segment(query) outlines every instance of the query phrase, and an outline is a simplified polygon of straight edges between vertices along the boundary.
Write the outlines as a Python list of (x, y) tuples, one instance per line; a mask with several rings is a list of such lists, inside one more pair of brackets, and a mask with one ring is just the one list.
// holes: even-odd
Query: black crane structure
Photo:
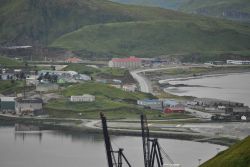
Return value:
[[(163, 158), (162, 154), (171, 163), (167, 165), (170, 165), (179, 166), (178, 164), (174, 164), (173, 160), (172, 160), (160, 145), (157, 138), (151, 138), (150, 135), (146, 116), (142, 114), (141, 117), (141, 127), (142, 135), (143, 149), (144, 163), (144, 167), (163, 167), (164, 165)], [(127, 167), (132, 167), (123, 153), (123, 149), (121, 148), (120, 147), (118, 151), (113, 151), (108, 131), (107, 123), (106, 118), (101, 112), (100, 115), (102, 121), (102, 125), (105, 144), (106, 150), (107, 159), (108, 163), (108, 167), (122, 167), (123, 165), (123, 160), (125, 160)]]
[[(120, 150), (114, 151), (111, 144), (109, 135), (108, 130), (106, 118), (101, 112), (100, 115), (102, 122), (103, 134), (105, 143), (107, 159), (108, 161), (108, 167), (123, 167), (123, 161), (124, 159), (128, 167), (132, 167), (131, 166), (127, 159), (123, 153), (123, 149), (121, 148), (118, 149)], [(116, 157), (116, 153), (117, 155), (117, 160)]]
[(156, 162), (157, 167), (163, 167), (163, 159), (160, 146), (157, 138), (150, 138), (148, 125), (146, 116), (142, 114), (141, 117), (141, 125), (142, 135), (143, 147), (144, 163), (145, 167), (154, 167)]

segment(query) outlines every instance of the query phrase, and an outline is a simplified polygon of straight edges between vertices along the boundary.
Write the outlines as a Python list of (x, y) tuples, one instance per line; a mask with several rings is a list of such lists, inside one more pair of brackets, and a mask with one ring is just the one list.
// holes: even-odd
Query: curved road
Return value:
[(135, 80), (139, 83), (140, 91), (146, 93), (152, 93), (153, 95), (153, 91), (152, 86), (149, 80), (144, 76), (139, 73), (154, 71), (166, 70), (171, 69), (184, 68), (199, 67), (203, 67), (207, 65), (191, 65), (189, 66), (176, 66), (160, 68), (146, 69), (142, 69), (131, 71), (130, 72), (130, 73)]

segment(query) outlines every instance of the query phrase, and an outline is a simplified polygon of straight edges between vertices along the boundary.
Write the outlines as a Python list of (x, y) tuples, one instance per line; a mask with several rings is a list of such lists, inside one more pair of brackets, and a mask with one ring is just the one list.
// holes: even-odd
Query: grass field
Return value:
[(92, 95), (104, 97), (113, 100), (123, 100), (134, 101), (134, 102), (139, 99), (152, 98), (154, 98), (154, 96), (150, 94), (147, 94), (139, 92), (134, 93), (128, 92), (126, 92), (120, 89), (116, 88), (113, 87), (106, 84), (90, 82), (88, 83), (80, 84), (68, 87), (68, 88), (63, 91), (64, 96), (67, 97), (71, 96), (72, 95), (93, 94)]
[(0, 83), (0, 93), (8, 93), (21, 92), (23, 90), (24, 82), (25, 81), (5, 81), (1, 80)]
[(24, 65), (24, 63), (17, 61), (7, 57), (3, 56), (0, 55), (0, 68), (1, 66), (4, 67), (19, 67)]
[[(79, 1), (71, 0), (55, 0), (51, 1), (37, 0), (1, 0), (0, 13), (0, 43), (4, 43), (13, 40), (17, 43), (23, 44), (24, 42), (35, 41), (41, 44), (47, 45), (60, 36), (64, 34), (78, 29), (83, 26), (104, 23), (109, 23), (116, 22), (158, 19), (188, 18), (188, 16), (180, 13), (159, 9), (144, 7), (131, 6), (123, 5), (105, 0), (77, 0)], [(19, 12), (19, 16), (15, 14)]]
[(201, 165), (200, 167), (250, 167), (250, 137), (247, 137), (247, 138), (239, 142), (232, 146), (228, 149), (220, 153), (216, 156), (210, 160)]
[[(205, 19), (203, 20), (196, 20), (180, 21), (176, 20), (160, 21), (132, 22), (114, 23), (86, 26), (74, 32), (65, 35), (56, 40), (51, 46), (54, 47), (64, 48), (70, 50), (75, 50), (81, 52), (94, 52), (101, 55), (110, 55), (116, 57), (134, 55), (141, 57), (153, 57), (156, 55), (166, 55), (171, 54), (178, 55), (186, 54), (199, 53), (201, 54), (195, 54), (202, 58), (204, 52), (207, 57), (211, 57), (216, 53), (248, 52), (250, 48), (250, 29), (249, 25), (243, 25), (225, 21), (222, 21)], [(189, 59), (192, 60), (192, 54)]]
[[(111, 118), (130, 118), (137, 117), (140, 113), (145, 112), (153, 117), (161, 117), (162, 114), (159, 112), (141, 108), (136, 105), (136, 101), (139, 99), (154, 98), (152, 95), (138, 92), (134, 93), (126, 92), (120, 89), (114, 88), (108, 85), (99, 83), (94, 83), (91, 82), (87, 83), (70, 86), (61, 93), (66, 97), (62, 99), (52, 100), (46, 106), (46, 110), (49, 112), (50, 116), (63, 117), (72, 117), (95, 118), (99, 118), (99, 112), (105, 112), (105, 114)], [(69, 97), (72, 95), (81, 95), (84, 94), (93, 94), (96, 98), (96, 102), (87, 102), (83, 103), (79, 102), (74, 103), (69, 101)]]
[(75, 71), (79, 73), (88, 75), (92, 75), (96, 73), (100, 72), (100, 70), (92, 67), (89, 67), (83, 64), (70, 64), (65, 68), (62, 70), (69, 71)]

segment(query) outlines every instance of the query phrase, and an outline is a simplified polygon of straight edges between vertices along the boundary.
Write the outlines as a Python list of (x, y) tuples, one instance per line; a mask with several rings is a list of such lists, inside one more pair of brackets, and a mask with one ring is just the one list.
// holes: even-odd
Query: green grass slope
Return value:
[(111, 1), (120, 3), (125, 4), (131, 4), (135, 5), (148, 6), (159, 7), (168, 9), (172, 9), (177, 10), (181, 4), (182, 5), (185, 1), (189, 1), (187, 0), (111, 0)]
[(113, 87), (106, 84), (89, 82), (90, 83), (81, 84), (72, 86), (68, 88), (63, 91), (63, 94), (68, 97), (72, 95), (74, 95), (91, 94), (96, 96), (100, 96), (114, 100), (116, 99), (132, 101), (136, 102), (136, 100), (141, 99), (149, 98), (153, 98), (153, 96), (151, 94), (147, 94), (139, 92), (135, 93), (126, 92), (120, 89), (116, 88)]
[[(157, 117), (162, 114), (156, 111), (148, 110), (141, 108), (136, 105), (136, 101), (139, 99), (154, 98), (151, 94), (147, 94), (139, 92), (132, 93), (130, 92), (126, 92), (120, 89), (112, 87), (106, 84), (96, 83), (89, 82), (91, 83), (86, 83), (82, 84), (74, 85), (67, 88), (62, 92), (65, 98), (55, 100), (51, 100), (45, 107), (48, 112), (50, 116), (61, 117), (79, 117), (79, 112), (82, 118), (98, 118), (99, 112), (103, 112), (111, 118), (134, 118), (138, 117), (140, 113), (145, 112), (152, 117)], [(97, 99), (93, 102), (71, 102), (65, 97), (69, 97), (72, 95), (82, 95), (85, 94), (93, 94)]]
[(1, 66), (4, 67), (17, 67), (22, 66), (25, 64), (21, 62), (20, 62), (4, 56), (0, 56), (0, 68)]
[(231, 22), (209, 19), (202, 19), (194, 20), (190, 19), (185, 21), (181, 20), (154, 21), (136, 22), (112, 23), (86, 26), (74, 32), (65, 35), (56, 40), (51, 46), (54, 47), (65, 48), (71, 50), (78, 51), (83, 53), (88, 52), (94, 52), (101, 55), (122, 56), (134, 55), (143, 57), (148, 56), (155, 56), (171, 54), (178, 54), (212, 52), (250, 51), (250, 26), (237, 24)]
[(228, 149), (220, 153), (215, 157), (201, 165), (200, 167), (250, 167), (250, 137), (247, 137), (247, 138), (240, 142), (232, 146)]
[(248, 0), (205, 0), (207, 1), (201, 0), (194, 0), (183, 3), (179, 8), (179, 10), (186, 12), (199, 14), (217, 17), (225, 18), (235, 20), (250, 22), (250, 1)]
[(0, 0), (0, 44), (5, 45), (28, 45), (40, 44), (47, 45), (56, 38), (66, 33), (76, 30), (81, 27), (87, 25), (91, 25), (99, 23), (103, 23), (118, 22), (157, 19), (170, 19), (176, 17), (187, 17), (185, 15), (175, 12), (152, 8), (123, 5), (105, 0)]
[(210, 16), (219, 17), (236, 20), (245, 21), (250, 22), (250, 1), (248, 0), (111, 0), (114, 2), (118, 2), (124, 4), (131, 4), (145, 6), (152, 6), (176, 10), (189, 13), (193, 13)]

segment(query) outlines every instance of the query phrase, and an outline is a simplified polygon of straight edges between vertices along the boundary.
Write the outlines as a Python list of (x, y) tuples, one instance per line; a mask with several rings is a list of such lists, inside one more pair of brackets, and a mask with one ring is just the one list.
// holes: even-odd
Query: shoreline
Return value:
[(159, 84), (165, 84), (171, 81), (183, 81), (197, 79), (209, 78), (214, 77), (224, 76), (231, 75), (241, 74), (245, 74), (249, 73), (250, 75), (250, 71), (244, 71), (242, 72), (232, 72), (226, 73), (210, 74), (206, 74), (202, 75), (194, 76), (189, 77), (189, 76), (177, 78), (172, 78), (161, 80), (158, 81)]
[[(27, 118), (15, 117), (11, 117), (0, 115), (0, 123), (4, 125), (13, 125), (17, 123), (38, 126), (46, 130), (55, 130), (72, 133), (76, 133), (97, 134), (102, 134), (102, 129), (98, 127), (93, 128), (85, 126), (79, 126), (76, 122), (77, 120), (67, 121), (69, 122), (63, 121), (59, 121), (61, 120), (50, 118), (52, 119), (47, 119)], [(198, 142), (205, 142), (213, 144), (216, 144), (224, 146), (229, 146), (233, 144), (238, 141), (240, 140), (238, 139), (231, 138), (219, 136), (215, 137), (210, 137), (197, 133), (176, 133), (172, 132), (153, 131), (151, 129), (150, 133), (151, 137), (155, 137), (165, 139), (171, 139), (182, 140)], [(127, 129), (119, 129), (109, 128), (109, 131), (110, 135), (123, 136), (133, 136), (137, 137), (141, 136), (141, 131), (139, 130)], [(92, 121), (90, 120), (85, 120), (88, 121)]]
[[(211, 74), (207, 74), (196, 76), (188, 77), (190, 76), (177, 78), (172, 78), (161, 80), (158, 81), (159, 84), (163, 86), (166, 86), (161, 90), (163, 91), (170, 94), (181, 97), (184, 96), (198, 98), (210, 98), (220, 100), (228, 100), (226, 99), (219, 98), (213, 97), (198, 97), (194, 95), (179, 95), (166, 89), (170, 87), (166, 87), (167, 83), (168, 84), (172, 87), (176, 88), (181, 87), (208, 87), (210, 86), (198, 85), (191, 85), (181, 84), (181, 86), (177, 86), (180, 84), (174, 85), (173, 85), (169, 82), (176, 81), (185, 81), (198, 79), (215, 78), (219, 77), (235, 75), (240, 74), (250, 74), (250, 71), (246, 71), (242, 72), (235, 72), (225, 73)], [(244, 105), (248, 106), (250, 105), (242, 101), (233, 100), (229, 100), (232, 101), (237, 102), (244, 103)], [(214, 87), (209, 87), (212, 88)]]

